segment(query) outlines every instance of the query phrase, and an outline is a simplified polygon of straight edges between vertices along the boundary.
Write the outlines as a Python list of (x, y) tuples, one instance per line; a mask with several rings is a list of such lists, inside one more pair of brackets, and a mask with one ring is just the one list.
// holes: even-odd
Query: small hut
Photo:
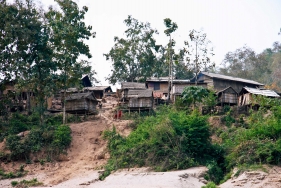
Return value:
[(272, 98), (278, 98), (280, 97), (276, 92), (271, 90), (259, 89), (247, 87), (244, 87), (239, 94), (238, 102), (238, 106), (241, 106), (252, 105), (253, 97), (253, 95), (260, 95)]
[(98, 101), (95, 97), (93, 93), (76, 93), (72, 94), (67, 97), (66, 98), (66, 102), (65, 106), (66, 110), (67, 113), (78, 114), (97, 114), (98, 112), (96, 107), (98, 103)]
[(121, 84), (121, 100), (123, 100), (123, 102), (127, 100), (128, 100), (128, 94), (129, 90), (145, 90), (147, 89), (145, 83), (129, 82), (124, 82), (122, 83)]
[(230, 105), (228, 106), (237, 105), (238, 95), (238, 93), (230, 86), (226, 88), (220, 91), (219, 91), (216, 93), (218, 97), (218, 105), (224, 106), (225, 105)]
[(145, 90), (129, 90), (128, 93), (129, 102), (128, 105), (129, 108), (152, 108), (153, 102), (153, 97), (152, 90), (147, 89)]
[(97, 86), (93, 87), (84, 87), (83, 90), (85, 92), (93, 92), (95, 96), (97, 99), (101, 99), (108, 93), (112, 93), (112, 90), (110, 86)]

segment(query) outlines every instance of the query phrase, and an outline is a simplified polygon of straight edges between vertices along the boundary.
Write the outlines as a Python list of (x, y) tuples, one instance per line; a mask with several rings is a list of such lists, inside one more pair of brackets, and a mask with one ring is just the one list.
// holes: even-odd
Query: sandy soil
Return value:
[[(265, 170), (250, 171), (244, 172), (237, 177), (234, 176), (226, 182), (220, 185), (219, 187), (222, 188), (273, 188), (280, 188), (281, 186), (281, 167), (275, 166), (267, 167), (269, 166), (264, 166)], [(233, 175), (234, 173), (235, 175), (235, 169), (234, 171)]]

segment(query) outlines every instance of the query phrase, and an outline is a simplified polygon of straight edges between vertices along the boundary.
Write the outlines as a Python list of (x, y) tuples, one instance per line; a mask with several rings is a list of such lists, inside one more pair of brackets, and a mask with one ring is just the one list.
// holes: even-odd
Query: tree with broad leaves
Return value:
[(189, 33), (189, 40), (184, 42), (185, 46), (183, 50), (181, 50), (181, 58), (186, 61), (186, 65), (188, 69), (194, 72), (195, 76), (195, 82), (197, 85), (197, 77), (200, 71), (204, 70), (205, 71), (213, 67), (215, 67), (215, 63), (211, 62), (211, 58), (214, 54), (213, 49), (210, 45), (211, 45), (211, 41), (207, 39), (207, 35), (206, 33), (202, 33), (202, 31), (197, 31), (193, 29)]
[(13, 79), (17, 79), (17, 88), (24, 88), (25, 90), (34, 92), (37, 100), (38, 108), (41, 118), (41, 125), (43, 122), (43, 113), (46, 108), (45, 104), (46, 97), (54, 93), (55, 90), (62, 87), (65, 89), (69, 86), (78, 85), (83, 74), (96, 74), (91, 69), (87, 60), (77, 60), (81, 54), (86, 55), (89, 59), (91, 56), (88, 46), (83, 42), (96, 34), (91, 32), (92, 26), (86, 26), (83, 21), (85, 13), (88, 11), (87, 7), (83, 7), (83, 10), (79, 10), (77, 4), (70, 0), (59, 0), (55, 1), (60, 5), (60, 10), (55, 10), (51, 8), (46, 12), (36, 7), (32, 0), (16, 0), (13, 4), (9, 4), (4, 0), (0, 0), (0, 55), (0, 79), (7, 81)]
[[(52, 85), (52, 74), (56, 67), (55, 63), (52, 60), (52, 50), (49, 45), (50, 36), (49, 33), (50, 31), (46, 24), (41, 10), (36, 8), (35, 4), (30, 0), (23, 1), (16, 1), (11, 4), (7, 4), (6, 1), (1, 1), (1, 12), (0, 16), (1, 22), (0, 30), (1, 36), (0, 48), (1, 54), (0, 58), (1, 64), (1, 72), (5, 82), (14, 79), (17, 81), (17, 88), (20, 90), (24, 90), (28, 93), (27, 98), (31, 90), (35, 93), (37, 101), (38, 107), (37, 111), (39, 112), (41, 119), (41, 125), (43, 122), (43, 117), (45, 98), (46, 95), (50, 94)], [(30, 113), (29, 99), (26, 104)]]
[[(87, 26), (83, 20), (88, 9), (85, 5), (80, 11), (77, 4), (71, 0), (54, 0), (60, 5), (60, 10), (56, 10), (50, 7), (48, 12), (46, 16), (48, 20), (48, 25), (51, 30), (51, 45), (54, 51), (54, 61), (56, 61), (59, 70), (61, 70), (61, 74), (58, 74), (58, 80), (61, 84), (64, 90), (64, 99), (65, 99), (65, 92), (67, 88), (75, 83), (79, 84), (82, 75), (86, 73), (85, 71), (90, 72), (90, 68), (87, 61), (79, 61), (79, 56), (84, 55), (88, 58), (92, 57), (88, 45), (86, 45), (84, 41), (90, 39), (90, 37), (95, 37), (95, 32), (91, 32), (93, 26)], [(63, 117), (63, 122), (65, 125), (65, 100), (64, 100)]]
[(113, 66), (112, 69), (112, 74), (106, 78), (111, 84), (115, 84), (118, 82), (131, 81), (129, 82), (140, 81), (145, 81), (147, 77), (150, 77), (156, 75), (158, 70), (155, 70), (155, 68), (161, 67), (156, 65), (160, 63), (156, 58), (157, 49), (155, 40), (153, 37), (154, 34), (158, 34), (157, 30), (151, 28), (149, 23), (145, 23), (141, 22), (129, 15), (124, 21), (124, 22), (128, 28), (125, 32), (125, 38), (114, 37), (115, 44), (107, 54), (104, 54), (106, 60), (111, 61)]

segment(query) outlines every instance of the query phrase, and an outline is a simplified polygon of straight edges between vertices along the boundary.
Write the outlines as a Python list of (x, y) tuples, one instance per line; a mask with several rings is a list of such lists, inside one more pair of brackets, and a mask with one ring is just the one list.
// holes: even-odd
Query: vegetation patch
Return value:
[(207, 116), (202, 116), (196, 110), (189, 114), (184, 111), (179, 111), (174, 109), (170, 106), (164, 106), (158, 110), (155, 115), (144, 118), (143, 121), (138, 124), (136, 129), (127, 137), (123, 137), (117, 133), (115, 128), (104, 132), (104, 138), (108, 140), (108, 147), (111, 157), (106, 166), (105, 171), (99, 178), (102, 179), (109, 175), (111, 171), (120, 168), (138, 167), (145, 166), (149, 166), (153, 168), (157, 171), (165, 171), (173, 169), (183, 169), (194, 166), (204, 165), (211, 161), (215, 163), (220, 160), (223, 153), (223, 150), (217, 145), (213, 145), (210, 141), (210, 134)]
[(6, 179), (17, 178), (22, 177), (27, 174), (27, 171), (24, 170), (24, 166), (22, 165), (21, 165), (19, 170), (18, 170), (15, 172), (7, 172), (9, 173), (2, 171), (4, 170), (0, 169), (0, 179)]
[(44, 184), (41, 182), (37, 182), (39, 181), (35, 178), (31, 180), (23, 180), (19, 182), (17, 181), (12, 181), (11, 184), (12, 186), (17, 188), (30, 187), (41, 186)]

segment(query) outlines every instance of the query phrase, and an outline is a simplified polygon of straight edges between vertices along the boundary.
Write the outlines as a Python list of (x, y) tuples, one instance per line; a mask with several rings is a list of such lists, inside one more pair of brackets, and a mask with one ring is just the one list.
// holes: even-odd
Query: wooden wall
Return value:
[(242, 89), (242, 88), (246, 86), (250, 87), (255, 88), (258, 86), (253, 84), (247, 83), (239, 82), (228, 80), (214, 79), (214, 89), (217, 90), (221, 90), (225, 88), (231, 86), (238, 94)]
[(148, 108), (152, 108), (153, 103), (153, 99), (151, 98), (130, 98), (129, 102), (128, 107), (133, 108), (141, 108), (145, 107)]

